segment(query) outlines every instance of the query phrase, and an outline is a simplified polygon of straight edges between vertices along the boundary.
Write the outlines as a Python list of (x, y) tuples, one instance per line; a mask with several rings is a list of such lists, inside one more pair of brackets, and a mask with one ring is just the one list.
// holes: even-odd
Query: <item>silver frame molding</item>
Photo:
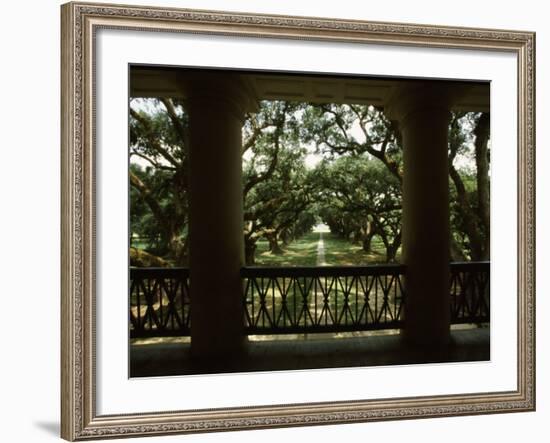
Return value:
[[(62, 38), (61, 42), (62, 108), (61, 113), (62, 167), (61, 186), (62, 252), (61, 351), (61, 436), (70, 441), (113, 437), (169, 434), (311, 425), (527, 411), (535, 411), (535, 33), (528, 32), (298, 17), (84, 3), (69, 3), (61, 6)], [(100, 28), (214, 34), (225, 35), (420, 46), (432, 48), (460, 48), (510, 52), (517, 55), (518, 63), (518, 307), (518, 378), (516, 391), (376, 400), (346, 401), (238, 408), (212, 409), (98, 416), (95, 407), (95, 304), (94, 145), (94, 32)]]

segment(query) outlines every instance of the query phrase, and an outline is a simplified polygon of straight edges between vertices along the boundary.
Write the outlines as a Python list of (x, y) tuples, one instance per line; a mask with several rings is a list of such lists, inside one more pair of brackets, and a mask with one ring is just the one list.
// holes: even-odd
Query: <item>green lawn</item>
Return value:
[[(366, 253), (363, 249), (361, 244), (353, 244), (349, 241), (338, 237), (330, 233), (323, 235), (325, 250), (325, 258), (328, 265), (339, 266), (378, 264), (386, 262), (386, 251), (383, 243), (377, 236), (372, 240), (370, 253)], [(400, 254), (397, 255), (399, 259)]]
[[(362, 248), (360, 244), (353, 244), (349, 241), (338, 237), (330, 233), (324, 233), (323, 238), (325, 249), (325, 261), (328, 266), (342, 266), (386, 263), (385, 247), (379, 238), (375, 237), (372, 242), (372, 252), (367, 254)], [(320, 233), (312, 232), (305, 235), (299, 239), (284, 247), (284, 254), (280, 255), (274, 255), (269, 252), (267, 241), (258, 241), (256, 255), (256, 266), (315, 266), (317, 263), (317, 249)]]
[(284, 254), (280, 255), (270, 254), (267, 240), (261, 240), (257, 242), (256, 261), (256, 266), (315, 266), (317, 258), (317, 247), (320, 234), (312, 232), (291, 243), (287, 246), (283, 246)]
[[(281, 255), (270, 254), (268, 242), (262, 239), (257, 242), (256, 257), (256, 266), (317, 266), (317, 251), (320, 233), (316, 232), (311, 232), (285, 246), (281, 245), (284, 251)], [(326, 231), (323, 235), (325, 253), (325, 263), (329, 266), (345, 266), (375, 264), (386, 263), (385, 248), (381, 240), (376, 236), (372, 241), (372, 253), (365, 253), (360, 244), (352, 244), (349, 240), (343, 239)], [(132, 243), (133, 247), (146, 250), (147, 243), (136, 238)], [(398, 260), (401, 255), (398, 253)]]

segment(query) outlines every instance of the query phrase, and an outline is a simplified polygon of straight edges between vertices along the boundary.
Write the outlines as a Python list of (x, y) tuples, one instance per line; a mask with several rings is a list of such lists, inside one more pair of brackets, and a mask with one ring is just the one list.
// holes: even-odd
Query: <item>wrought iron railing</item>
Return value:
[[(401, 328), (405, 299), (405, 267), (401, 265), (376, 265), (372, 266), (341, 267), (246, 267), (241, 270), (243, 281), (243, 308), (247, 334), (273, 334), (358, 331)], [(190, 336), (190, 311), (189, 270), (185, 268), (131, 268), (130, 273), (130, 333), (132, 337), (169, 336)], [(466, 262), (462, 263), (451, 263), (451, 320), (453, 324), (490, 322), (490, 262)]]
[(450, 264), (451, 276), (450, 288), (451, 296), (451, 323), (455, 324), (468, 323), (485, 323), (490, 321), (490, 262), (458, 262)]
[(377, 266), (345, 267), (315, 267), (269, 268), (260, 267), (244, 268), (241, 273), (245, 283), (244, 295), (246, 326), (249, 334), (262, 334), (353, 331), (396, 328), (400, 327), (404, 299), (403, 278), (405, 267), (401, 265), (383, 265)]
[(189, 280), (189, 269), (185, 268), (130, 268), (130, 337), (168, 336), (190, 336), (190, 303)]

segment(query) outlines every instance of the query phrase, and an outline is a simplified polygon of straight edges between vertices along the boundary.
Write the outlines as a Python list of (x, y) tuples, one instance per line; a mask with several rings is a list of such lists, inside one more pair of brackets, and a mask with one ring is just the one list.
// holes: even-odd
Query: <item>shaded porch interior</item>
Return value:
[(143, 340), (131, 345), (131, 353), (130, 372), (133, 377), (168, 376), (229, 372), (243, 372), (363, 367), (417, 364), (430, 364), (459, 362), (490, 361), (489, 343), (490, 339), (490, 327), (452, 329), (450, 345), (442, 348), (422, 347), (412, 347), (405, 344), (397, 331), (386, 331), (382, 334), (363, 336), (352, 336), (334, 338), (334, 334), (292, 338), (286, 337), (275, 340), (252, 340), (248, 342), (246, 355), (228, 356), (221, 361), (213, 361), (201, 362), (192, 358), (190, 342), (182, 339), (166, 340), (156, 344), (154, 340)]
[[(191, 139), (190, 198), (191, 252), (188, 293), (179, 292), (183, 304), (186, 296), (188, 320), (195, 313), (185, 333), (191, 338), (159, 341), (135, 338), (130, 346), (130, 376), (145, 376), (391, 365), (489, 360), (490, 356), (490, 329), (488, 325), (489, 263), (483, 277), (485, 286), (474, 295), (453, 293), (449, 254), (449, 214), (446, 136), (449, 110), (489, 111), (489, 84), (480, 82), (458, 82), (317, 75), (300, 75), (253, 72), (205, 71), (138, 66), (131, 69), (131, 97), (181, 97), (189, 102)], [(329, 332), (310, 326), (289, 322), (294, 328), (283, 332), (273, 320), (266, 326), (246, 320), (247, 300), (246, 282), (262, 271), (244, 267), (242, 237), (242, 193), (240, 177), (240, 123), (245, 112), (254, 112), (259, 100), (291, 100), (316, 103), (361, 103), (379, 107), (398, 123), (403, 137), (404, 161), (403, 228), (403, 286), (392, 302), (398, 313), (386, 327), (342, 327), (348, 334), (337, 338), (339, 324), (333, 323)], [(473, 327), (451, 326), (454, 307), (459, 303), (469, 306)], [(255, 340), (247, 338), (252, 334), (276, 334), (281, 332), (307, 334), (275, 340)], [(267, 313), (266, 295), (258, 286), (256, 306)], [(200, 251), (220, 244), (224, 245), (214, 258), (204, 256)], [(367, 280), (380, 271), (364, 268), (356, 276)], [(332, 278), (348, 277), (347, 271), (325, 269)], [(215, 215), (225, 222), (214, 227), (204, 221)], [(296, 296), (307, 307), (311, 293)], [(271, 278), (294, 278), (283, 271), (281, 276), (275, 271)], [(216, 197), (225, 194), (225, 202), (215, 207)], [(392, 295), (388, 292), (381, 296), (383, 304)], [(306, 271), (305, 276), (317, 278), (315, 271)], [(213, 121), (217, 124), (216, 131), (208, 133)], [(487, 310), (480, 307), (482, 298), (487, 304)], [(362, 303), (370, 304), (368, 295)], [(384, 333), (365, 332), (376, 329)], [(212, 277), (212, 269), (219, 271)]]

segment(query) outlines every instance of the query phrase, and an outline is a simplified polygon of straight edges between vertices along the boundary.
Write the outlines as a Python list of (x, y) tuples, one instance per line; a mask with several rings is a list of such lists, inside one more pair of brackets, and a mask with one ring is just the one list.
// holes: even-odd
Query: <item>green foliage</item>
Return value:
[(134, 237), (145, 239), (144, 244), (149, 252), (167, 259), (176, 264), (185, 265), (187, 260), (187, 225), (188, 215), (187, 192), (187, 163), (186, 146), (187, 119), (181, 104), (175, 100), (142, 99), (131, 101), (130, 108), (130, 212), (131, 242)]
[(268, 239), (273, 253), (282, 253), (280, 242), (286, 243), (308, 231), (316, 221), (310, 210), (312, 189), (310, 174), (305, 165), (307, 151), (300, 141), (299, 125), (302, 107), (294, 103), (275, 101), (262, 101), (258, 113), (248, 116), (244, 129), (243, 180), (245, 239), (246, 258), (247, 264), (254, 264), (256, 243), (261, 238)]
[(476, 132), (488, 130), (488, 115), (480, 113), (453, 113), (449, 127), (449, 152), (450, 196), (452, 251), (455, 259), (484, 260), (489, 258), (490, 243), (489, 208), (490, 204), (489, 199), (489, 148), (488, 139), (478, 139)]
[(375, 235), (380, 237), (386, 247), (388, 261), (394, 261), (400, 244), (401, 220), (401, 184), (397, 177), (391, 174), (387, 167), (382, 163), (366, 154), (360, 155), (355, 154), (339, 157), (333, 160), (320, 163), (316, 171), (320, 194), (319, 213), (321, 217), (329, 226), (332, 232), (337, 234), (346, 239), (351, 237), (356, 242), (363, 242), (366, 252), (370, 252), (370, 242)]
[(316, 143), (317, 149), (331, 157), (341, 155), (358, 155), (367, 154), (381, 161), (391, 173), (400, 178), (402, 174), (402, 152), (399, 140), (399, 134), (395, 127), (385, 116), (383, 112), (373, 106), (359, 105), (344, 105), (327, 104), (323, 105), (309, 105), (304, 113), (302, 135), (304, 141)]
[[(258, 112), (246, 116), (243, 128), (243, 161), (244, 235), (247, 263), (254, 265), (255, 257), (263, 257), (258, 263), (264, 263), (266, 251), (256, 250), (267, 247), (273, 257), (284, 253), (293, 254), (293, 241), (307, 235), (315, 224), (325, 222), (342, 241), (351, 242), (367, 256), (375, 245), (384, 247), (387, 262), (398, 259), (401, 240), (401, 188), (403, 169), (402, 150), (399, 131), (384, 115), (380, 109), (364, 105), (308, 104), (279, 101), (261, 101)], [(188, 119), (183, 103), (175, 99), (133, 99), (130, 104), (130, 213), (131, 245), (141, 248), (174, 264), (185, 265), (187, 261), (188, 229), (187, 177), (188, 171)], [(481, 124), (481, 113), (453, 114), (449, 130), (449, 155), (451, 223), (454, 256), (460, 258), (478, 258), (488, 253), (489, 227), (482, 214), (488, 205), (477, 191), (480, 183), (488, 186), (488, 177), (480, 177), (477, 165), (488, 166), (489, 150), (475, 135)], [(319, 163), (314, 167), (307, 163), (314, 153)]]

